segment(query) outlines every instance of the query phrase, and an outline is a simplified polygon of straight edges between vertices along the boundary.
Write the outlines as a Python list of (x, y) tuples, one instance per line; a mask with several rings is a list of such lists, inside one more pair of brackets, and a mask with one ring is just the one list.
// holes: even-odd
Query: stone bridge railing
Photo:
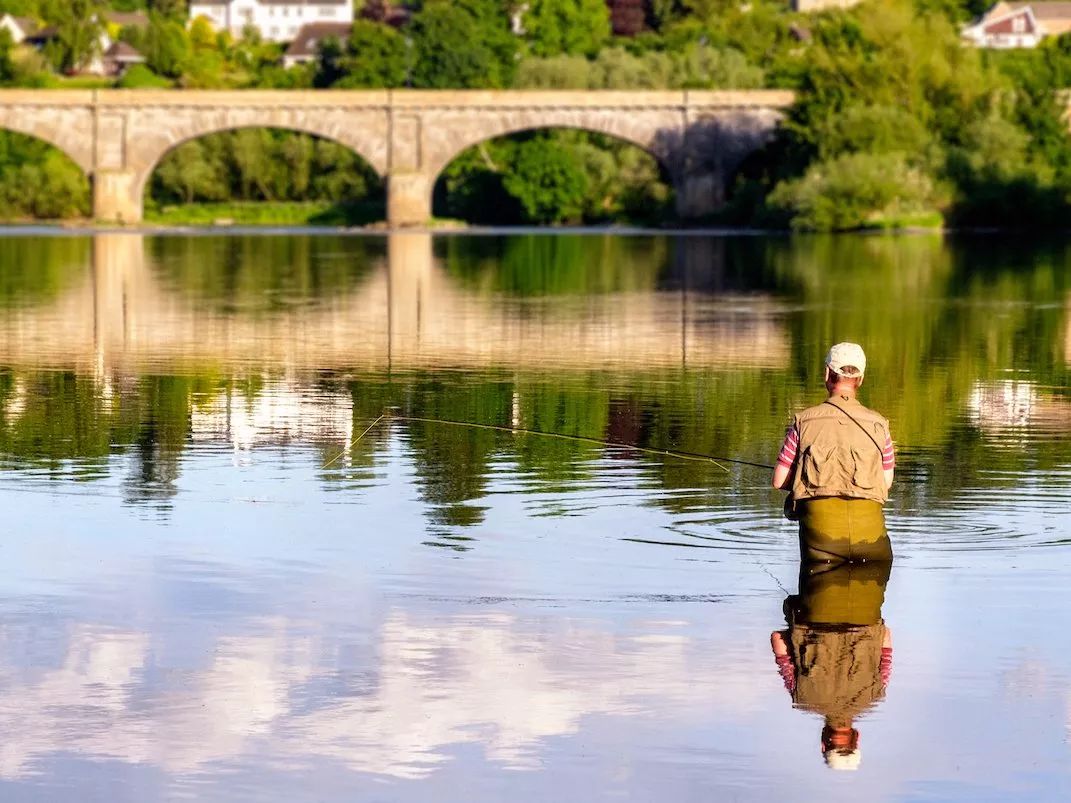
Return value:
[(130, 90), (73, 91), (5, 90), (0, 91), (0, 127), (36, 136), (65, 151), (91, 178), (94, 190), (94, 215), (104, 221), (135, 223), (141, 220), (145, 189), (152, 172), (166, 153), (184, 142), (215, 132), (253, 127), (269, 127), (303, 132), (337, 141), (359, 153), (387, 183), (389, 223), (399, 226), (424, 224), (431, 215), (431, 190), (441, 170), (464, 149), (481, 141), (516, 132), (544, 128), (573, 128), (606, 134), (637, 145), (658, 158), (677, 190), (678, 211), (684, 218), (706, 215), (724, 200), (725, 183), (746, 156), (768, 142), (794, 95), (785, 91), (421, 91), (407, 90), (341, 91), (152, 91)]

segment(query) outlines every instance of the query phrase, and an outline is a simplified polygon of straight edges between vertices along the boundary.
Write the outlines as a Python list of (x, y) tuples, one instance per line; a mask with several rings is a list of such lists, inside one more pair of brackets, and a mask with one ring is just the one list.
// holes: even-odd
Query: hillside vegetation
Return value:
[[(728, 208), (711, 222), (818, 230), (911, 225), (1062, 227), (1071, 191), (1071, 153), (1059, 90), (1071, 85), (1071, 37), (1052, 38), (1033, 51), (986, 52), (963, 46), (958, 29), (981, 9), (978, 4), (931, 0), (870, 0), (852, 9), (801, 16), (772, 0), (531, 0), (523, 7), (501, 0), (427, 0), (414, 4), (412, 17), (400, 29), (386, 25), (384, 4), (369, 0), (347, 41), (326, 40), (315, 63), (283, 70), (280, 45), (215, 33), (203, 19), (188, 24), (183, 0), (0, 0), (0, 9), (58, 26), (58, 36), (43, 52), (32, 52), (0, 36), (0, 83), (45, 88), (68, 84), (63, 74), (91, 53), (105, 10), (147, 10), (149, 25), (108, 31), (139, 49), (148, 59), (116, 81), (120, 87), (257, 88), (790, 88), (799, 96), (777, 140), (748, 160), (730, 187)], [(672, 188), (653, 158), (624, 143), (579, 131), (542, 131), (496, 140), (463, 153), (442, 175), (436, 191), (436, 214), (489, 223), (674, 222)], [(339, 146), (284, 132), (236, 132), (188, 143), (167, 156), (152, 181), (152, 205), (171, 209), (197, 203), (281, 202), (367, 209), (383, 191), (367, 167)], [(73, 163), (16, 135), (0, 138), (0, 214), (10, 217), (87, 215), (87, 184)]]

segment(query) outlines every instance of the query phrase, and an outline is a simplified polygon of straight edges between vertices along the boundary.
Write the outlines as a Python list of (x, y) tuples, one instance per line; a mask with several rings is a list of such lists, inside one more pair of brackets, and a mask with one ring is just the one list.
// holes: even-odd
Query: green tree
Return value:
[(403, 86), (408, 76), (408, 48), (404, 37), (395, 29), (387, 25), (366, 20), (356, 20), (339, 63), (342, 76), (333, 84), (338, 87), (349, 88), (386, 88)]
[(18, 74), (18, 68), (13, 57), (14, 43), (10, 32), (5, 29), (0, 31), (0, 84), (9, 85), (14, 82)]
[(218, 38), (211, 22), (203, 16), (199, 16), (189, 24), (188, 32), (190, 45), (194, 53), (199, 55), (206, 52), (218, 50)]
[(531, 0), (523, 17), (523, 26), (532, 51), (535, 55), (544, 57), (562, 54), (594, 56), (611, 35), (610, 16), (605, 0)]
[(529, 222), (546, 223), (578, 222), (582, 217), (585, 197), (588, 188), (585, 175), (575, 156), (540, 136), (520, 144), (503, 182), (505, 189), (518, 200)]
[(175, 149), (165, 156), (153, 174), (152, 185), (152, 196), (156, 201), (192, 203), (196, 201), (219, 201), (228, 199), (230, 192), (226, 175), (220, 159), (213, 159), (211, 140), (206, 147), (206, 140), (194, 140)]
[(923, 170), (910, 166), (902, 154), (858, 154), (844, 154), (834, 159), (813, 163), (801, 179), (780, 183), (770, 197), (770, 206), (782, 212), (793, 228), (803, 230), (830, 231), (854, 229), (913, 221), (935, 213), (937, 195), (931, 179)]
[(505, 5), (497, 0), (429, 0), (414, 17), (409, 27), (413, 45), (413, 63), (412, 80), (414, 86), (429, 88), (496, 88), (510, 86), (515, 72), (517, 53), (517, 39), (512, 33)]
[(63, 71), (78, 70), (100, 54), (103, 29), (103, 15), (108, 8), (104, 0), (42, 0), (41, 16), (55, 26), (56, 35), (48, 47), (50, 56), (55, 66)]
[(191, 59), (191, 47), (189, 35), (185, 25), (176, 19), (153, 13), (150, 17), (150, 22), (144, 36), (143, 53), (150, 68), (159, 75), (176, 78), (182, 75)]
[(88, 179), (72, 161), (57, 149), (37, 139), (0, 130), (0, 216), (7, 218), (44, 218), (55, 219), (88, 215), (89, 190)]
[(331, 36), (318, 42), (316, 66), (314, 77), (314, 86), (318, 88), (324, 88), (332, 86), (345, 76), (343, 65), (345, 54), (344, 47), (338, 38)]

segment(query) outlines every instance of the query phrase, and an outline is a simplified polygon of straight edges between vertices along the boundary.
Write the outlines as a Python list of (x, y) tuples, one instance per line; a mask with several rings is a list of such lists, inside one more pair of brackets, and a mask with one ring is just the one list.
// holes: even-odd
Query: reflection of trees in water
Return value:
[(438, 253), (444, 260), (448, 273), (466, 285), (487, 292), (494, 292), (523, 297), (532, 296), (594, 294), (629, 291), (649, 291), (657, 288), (659, 278), (667, 268), (668, 244), (664, 237), (629, 237), (610, 233), (600, 235), (561, 235), (535, 234), (488, 238), (445, 238), (438, 242)]
[(270, 311), (315, 303), (352, 292), (385, 257), (385, 243), (382, 238), (330, 236), (317, 237), (281, 235), (277, 236), (253, 236), (159, 237), (146, 239), (150, 260), (169, 287), (224, 311), (246, 314)]
[(10, 236), (0, 238), (0, 308), (41, 304), (52, 301), (82, 277), (85, 266), (89, 261), (92, 241), (87, 238), (63, 237), (30, 237)]
[[(1015, 473), (1068, 461), (1067, 438), (1036, 440), (1028, 450), (1010, 449), (991, 435), (992, 417), (967, 413), (981, 383), (1004, 381), (1010, 366), (1034, 385), (1049, 428), (1059, 426), (1061, 393), (1042, 386), (1067, 387), (1067, 248), (1062, 246), (1003, 252), (986, 240), (949, 244), (937, 237), (684, 238), (532, 235), (506, 238), (444, 238), (434, 243), (455, 283), (493, 309), (499, 299), (543, 301), (518, 307), (553, 328), (564, 310), (597, 328), (603, 321), (584, 300), (596, 296), (604, 306), (660, 290), (746, 309), (755, 290), (775, 294), (784, 302), (761, 313), (792, 333), (784, 365), (756, 366), (745, 355), (736, 362), (603, 366), (562, 369), (530, 359), (520, 366), (452, 372), (438, 367), (291, 375), (282, 385), (270, 371), (193, 365), (186, 377), (146, 376), (110, 367), (94, 377), (75, 372), (11, 371), (0, 375), (0, 449), (20, 461), (56, 466), (72, 459), (103, 474), (109, 454), (130, 452), (137, 465), (126, 484), (132, 495), (170, 494), (191, 435), (192, 409), (224, 393), (299, 393), (310, 386), (333, 391), (312, 404), (330, 405), (341, 390), (352, 400), (353, 429), (358, 431), (392, 404), (414, 414), (563, 433), (770, 462), (790, 412), (820, 395), (818, 370), (828, 343), (844, 338), (863, 342), (871, 359), (865, 401), (890, 416), (901, 445), (901, 477), (925, 464), (925, 482), (900, 486), (897, 497), (909, 507), (945, 497), (967, 484), (1015, 483)], [(237, 320), (265, 318), (276, 309), (328, 303), (353, 291), (382, 264), (383, 239), (332, 237), (149, 238), (157, 273), (173, 288)], [(591, 444), (412, 423), (402, 427), (434, 520), (446, 530), (482, 521), (481, 507), (495, 461), (505, 461), (538, 489), (567, 491), (598, 473), (593, 461), (609, 453)], [(88, 239), (35, 238), (0, 242), (0, 258), (10, 264), (0, 283), (4, 304), (44, 304), (85, 268)], [(659, 483), (682, 494), (665, 494), (658, 503), (677, 512), (718, 504), (769, 505), (769, 496), (749, 468), (726, 472), (713, 465), (667, 459), (654, 462)], [(344, 461), (323, 472), (326, 483), (346, 482), (353, 467), (371, 467), (386, 439), (385, 429), (351, 445)], [(717, 338), (709, 305), (681, 303), (681, 314), (696, 316), (707, 335)], [(336, 441), (301, 429), (294, 438), (323, 445), (324, 462), (337, 453)], [(743, 337), (751, 314), (719, 323)]]

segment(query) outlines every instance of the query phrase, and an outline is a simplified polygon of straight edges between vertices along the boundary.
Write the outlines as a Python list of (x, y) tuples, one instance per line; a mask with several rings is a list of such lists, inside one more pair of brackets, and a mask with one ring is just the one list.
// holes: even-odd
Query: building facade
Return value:
[(858, 4), (862, 0), (792, 0), (791, 5), (794, 11), (801, 13), (815, 13), (831, 9), (843, 9), (850, 8)]
[(1071, 2), (999, 2), (973, 24), (963, 29), (962, 35), (966, 41), (979, 47), (999, 49), (1036, 47), (1046, 36), (1057, 36), (1071, 31)]
[(354, 17), (353, 0), (190, 0), (189, 7), (190, 20), (203, 16), (218, 30), (225, 30), (235, 37), (240, 37), (247, 28), (255, 29), (264, 40), (279, 42), (288, 42), (294, 40), (303, 26), (312, 23), (323, 23), (352, 24)]

